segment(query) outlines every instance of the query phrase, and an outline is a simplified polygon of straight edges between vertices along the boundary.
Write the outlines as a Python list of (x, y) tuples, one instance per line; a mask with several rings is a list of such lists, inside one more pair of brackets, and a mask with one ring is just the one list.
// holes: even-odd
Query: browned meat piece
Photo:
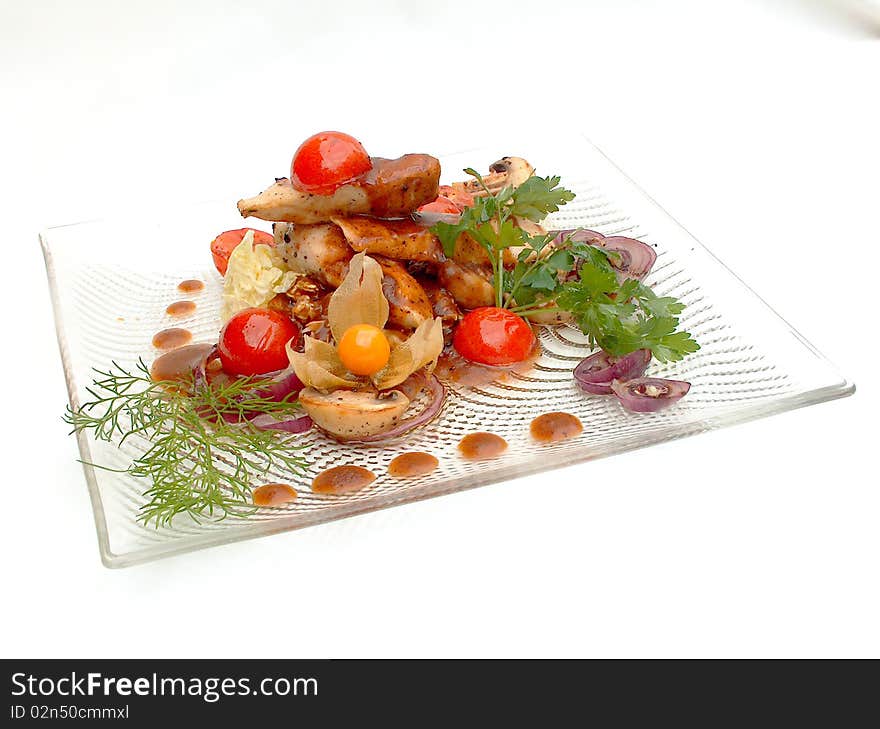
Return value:
[(421, 276), (416, 279), (425, 291), (432, 306), (433, 313), (435, 317), (440, 317), (443, 321), (444, 325), (454, 323), (461, 319), (463, 315), (455, 300), (449, 292), (440, 286), (436, 279), (425, 276)]
[(329, 224), (275, 224), (274, 229), (277, 248), (287, 264), (293, 270), (310, 275), (320, 283), (335, 289), (340, 285), (348, 268), (348, 262), (354, 255), (337, 225)]
[(438, 267), (438, 279), (440, 283), (452, 296), (457, 304), (466, 309), (472, 309), (484, 306), (494, 306), (494, 290), (491, 280), (492, 274), (490, 269), (473, 265), (463, 265), (451, 260), (448, 260)]
[(238, 201), (238, 209), (243, 217), (252, 216), (266, 220), (299, 223), (315, 223), (329, 221), (332, 217), (362, 214), (391, 218), (405, 216), (414, 211), (421, 205), (437, 198), (440, 172), (439, 161), (428, 154), (408, 154), (396, 159), (372, 158), (373, 167), (354, 181), (340, 187), (330, 195), (320, 195), (296, 190), (288, 178), (278, 178), (274, 184), (255, 197)]
[(422, 287), (400, 262), (379, 257), (374, 257), (383, 270), (383, 292), (389, 304), (389, 324), (404, 329), (416, 329), (422, 322), (432, 318), (432, 307), (427, 295)]
[(439, 240), (425, 227), (407, 219), (385, 220), (361, 216), (333, 218), (333, 222), (341, 228), (350, 246), (357, 252), (365, 251), (371, 255), (375, 254), (398, 260), (438, 263), (445, 259)]

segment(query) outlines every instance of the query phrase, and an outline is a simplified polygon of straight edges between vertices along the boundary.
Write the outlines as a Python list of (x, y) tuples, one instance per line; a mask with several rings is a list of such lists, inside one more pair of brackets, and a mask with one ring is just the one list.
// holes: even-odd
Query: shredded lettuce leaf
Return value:
[(300, 274), (289, 270), (280, 255), (273, 247), (263, 244), (253, 245), (254, 235), (250, 230), (235, 248), (230, 256), (224, 283), (221, 317), (224, 322), (241, 310), (252, 307), (265, 307), (275, 295), (289, 290)]

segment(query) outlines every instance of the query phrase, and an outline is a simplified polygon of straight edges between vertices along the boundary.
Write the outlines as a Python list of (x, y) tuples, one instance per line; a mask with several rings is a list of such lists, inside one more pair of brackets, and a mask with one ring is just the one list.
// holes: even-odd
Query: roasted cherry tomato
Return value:
[(439, 196), (433, 201), (423, 205), (418, 208), (419, 212), (450, 213), (455, 214), (461, 212), (457, 205), (448, 198), (443, 196)]
[(258, 308), (249, 308), (235, 314), (226, 324), (221, 331), (218, 346), (219, 355), (224, 371), (229, 374), (249, 376), (263, 374), (288, 367), (288, 357), (286, 351), (287, 341), (294, 340), (292, 346), (298, 345), (300, 334), (299, 326), (284, 314), (278, 311)]
[(274, 237), (270, 233), (250, 228), (224, 231), (211, 242), (211, 251), (215, 266), (221, 275), (225, 275), (228, 266), (228, 262), (232, 252), (240, 243), (247, 231), (254, 230), (254, 245), (263, 244), (275, 246)]
[(372, 167), (371, 159), (361, 143), (349, 135), (339, 132), (327, 131), (315, 134), (302, 143), (294, 155), (291, 166), (291, 182), (298, 190), (325, 195), (332, 194), (334, 190), (364, 173)]
[(527, 359), (535, 347), (535, 336), (529, 324), (522, 318), (507, 310), (494, 307), (482, 307), (467, 313), (458, 325), (453, 336), (453, 345), (459, 354), (468, 360), (487, 365), (508, 365)]
[(347, 369), (354, 374), (365, 376), (373, 375), (384, 367), (388, 362), (390, 355), (390, 345), (383, 331), (377, 327), (367, 324), (358, 324), (347, 329), (338, 344), (338, 351), (340, 358)]

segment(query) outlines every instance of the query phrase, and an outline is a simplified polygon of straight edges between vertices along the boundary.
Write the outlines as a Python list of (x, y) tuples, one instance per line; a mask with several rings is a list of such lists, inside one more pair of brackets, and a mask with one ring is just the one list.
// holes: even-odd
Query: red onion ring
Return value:
[(266, 385), (254, 390), (253, 396), (262, 399), (270, 399), (276, 402), (282, 402), (290, 393), (297, 393), (305, 387), (292, 369), (290, 370), (281, 370), (275, 373), (270, 373), (267, 377), (272, 376)]
[(656, 251), (650, 246), (638, 240), (621, 236), (606, 237), (596, 244), (604, 250), (615, 254), (619, 257), (620, 263), (610, 258), (610, 263), (616, 270), (621, 280), (632, 278), (642, 281), (655, 263), (657, 256)]
[(379, 442), (400, 436), (432, 421), (441, 410), (446, 398), (446, 389), (437, 377), (432, 374), (427, 377), (427, 386), (430, 391), (431, 400), (425, 408), (418, 414), (402, 421), (392, 428), (384, 432), (356, 439), (358, 442), (369, 443)]
[(605, 236), (597, 231), (581, 228), (575, 229), (565, 229), (556, 232), (555, 238), (551, 241), (551, 245), (557, 246), (570, 238), (572, 241), (591, 244), (601, 245), (600, 241), (604, 240)]
[(689, 390), (691, 385), (687, 382), (657, 378), (641, 377), (624, 382), (619, 380), (612, 381), (611, 388), (623, 407), (633, 412), (654, 412), (668, 407), (682, 398)]
[(642, 376), (651, 360), (652, 356), (650, 349), (640, 349), (622, 357), (616, 358), (602, 350), (581, 361), (575, 368), (573, 374), (577, 385), (583, 390), (591, 394), (602, 395), (612, 394), (612, 381), (617, 380), (624, 381)]
[[(266, 399), (281, 403), (292, 393), (297, 395), (304, 385), (292, 370), (285, 370), (265, 374), (268, 380), (252, 393), (255, 398)], [(271, 413), (251, 413), (244, 417), (258, 428), (264, 430), (280, 430), (295, 434), (307, 431), (313, 426), (311, 418), (305, 415), (279, 420), (275, 419)], [(219, 354), (215, 344), (193, 369), (193, 387), (196, 392), (209, 386), (206, 373), (208, 363)], [(242, 423), (242, 418), (234, 412), (221, 412), (220, 417), (227, 423)], [(243, 395), (237, 399), (244, 399)]]

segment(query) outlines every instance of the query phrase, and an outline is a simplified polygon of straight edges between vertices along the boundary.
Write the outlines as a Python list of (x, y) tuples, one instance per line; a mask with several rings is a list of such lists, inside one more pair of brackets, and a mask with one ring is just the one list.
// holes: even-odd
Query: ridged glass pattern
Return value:
[[(314, 432), (302, 436), (310, 466), (305, 478), (277, 471), (265, 480), (293, 483), (300, 497), (282, 508), (262, 508), (252, 516), (197, 523), (185, 516), (164, 527), (143, 526), (136, 518), (146, 483), (122, 474), (84, 467), (94, 510), (102, 558), (107, 566), (123, 566), (203, 547), (283, 531), (591, 459), (849, 394), (854, 389), (824, 358), (588, 142), (569, 138), (556, 143), (497, 145), (441, 158), (445, 182), (461, 178), (457, 171), (466, 166), (482, 168), (507, 153), (528, 157), (541, 174), (559, 174), (578, 197), (546, 223), (549, 228), (583, 227), (638, 238), (656, 247), (658, 259), (647, 281), (659, 294), (676, 296), (688, 306), (681, 321), (700, 343), (702, 349), (679, 363), (651, 366), (647, 374), (691, 381), (691, 392), (673, 408), (653, 414), (630, 414), (614, 398), (587, 396), (576, 389), (570, 372), (589, 352), (579, 331), (570, 327), (541, 328), (541, 353), (532, 370), (480, 388), (451, 385), (443, 411), (433, 423), (396, 441), (370, 446), (345, 446)], [(131, 367), (142, 356), (148, 363), (158, 355), (150, 340), (159, 329), (181, 325), (194, 333), (193, 341), (216, 341), (221, 281), (211, 263), (208, 244), (219, 231), (243, 226), (232, 201), (227, 204), (204, 204), (158, 220), (144, 212), (135, 218), (54, 228), (41, 234), (54, 305), (59, 342), (72, 404), (85, 401), (93, 367), (106, 368), (112, 360)], [(310, 479), (325, 468), (343, 463), (367, 467), (377, 475), (376, 481), (358, 493), (335, 496), (311, 493)], [(585, 429), (577, 439), (541, 445), (530, 439), (529, 424), (537, 414), (561, 410), (579, 416)], [(121, 448), (80, 435), (82, 460), (124, 469), (148, 444), (131, 439)], [(456, 449), (461, 437), (475, 431), (492, 431), (509, 441), (509, 451), (493, 461), (464, 461)], [(440, 459), (440, 468), (426, 476), (403, 481), (385, 474), (391, 458), (405, 451), (428, 451)], [(164, 313), (171, 302), (188, 298), (198, 303), (194, 314), (178, 320)], [(205, 291), (188, 297), (175, 288), (186, 277), (205, 281)], [(558, 504), (536, 493), (536, 509), (550, 520)]]

